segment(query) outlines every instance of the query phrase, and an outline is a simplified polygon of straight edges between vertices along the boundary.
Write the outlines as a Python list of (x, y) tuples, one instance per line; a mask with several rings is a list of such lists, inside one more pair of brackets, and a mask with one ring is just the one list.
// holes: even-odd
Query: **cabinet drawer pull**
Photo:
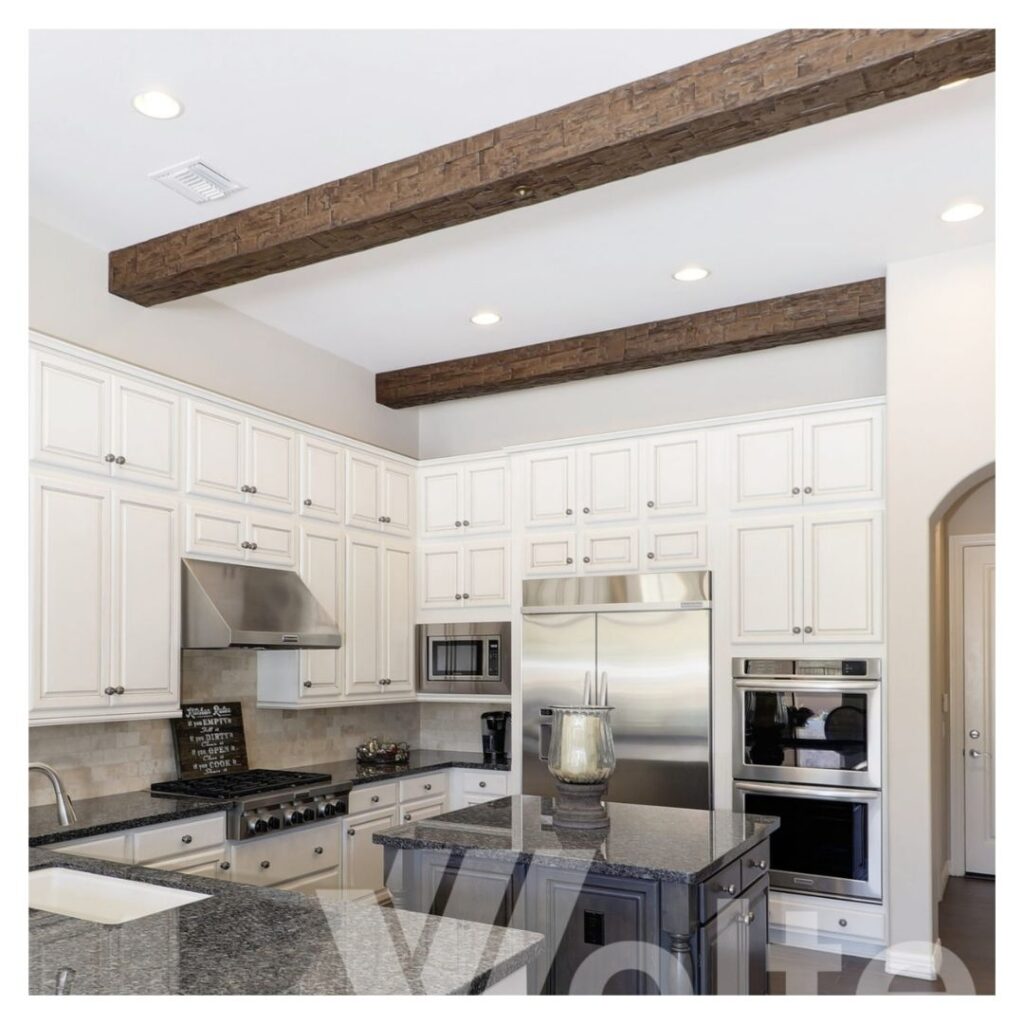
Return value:
[(124, 465), (126, 462), (126, 458), (120, 455), (116, 457), (115, 462), (116, 465)]
[(385, 520), (383, 516), (378, 516), (378, 522), (382, 523), (386, 521)]
[(405, 821), (409, 821), (413, 819), (411, 813), (406, 813), (402, 816)]
[(468, 527), (471, 523), (467, 520), (464, 520), (462, 524), (464, 527)]
[(590, 508), (585, 506), (582, 510), (584, 514), (590, 514)]
[(193, 838), (190, 834), (186, 834), (181, 837), (181, 842), (187, 845), (192, 843)]
[(371, 803), (379, 803), (380, 801), (380, 796), (378, 795), (374, 795), (369, 799), (371, 799)]
[(464, 600), (468, 600), (470, 598), (470, 594), (468, 593), (464, 593), (463, 592), (462, 597)]
[(318, 846), (314, 848), (314, 854), (319, 855), (323, 854), (324, 850), (322, 846)]
[(456, 601), (457, 600), (461, 600), (462, 599), (462, 595), (459, 593), (458, 592), (455, 596)]
[(391, 520), (392, 521), (390, 516), (384, 516), (382, 520), (386, 523), (391, 523)]
[(584, 556), (583, 561), (584, 563), (589, 564), (591, 560), (590, 556)]
[(848, 925), (847, 919), (841, 917), (838, 921), (839, 926), (844, 928)]
[(455, 523), (456, 528), (457, 527), (461, 527), (463, 524), (461, 520), (457, 520)]
[(270, 860), (263, 860), (260, 864), (261, 869), (265, 870), (270, 868)]
[(423, 788), (429, 792), (432, 788), (432, 784), (428, 783), (425, 783)]
[(571, 516), (573, 511), (571, 508), (567, 508), (565, 511), (566, 516)]
[(566, 558), (566, 564), (572, 565), (574, 561), (573, 556), (572, 558), (571, 556)]
[(804, 489), (804, 493), (807, 494), (811, 494), (813, 490), (811, 486), (805, 486)]
[(350, 837), (355, 837), (356, 833), (355, 829), (351, 828), (350, 827), (347, 831), (347, 835)]
[(485, 781), (480, 781), (478, 784), (480, 788), (486, 788), (486, 784), (487, 785)]
[(125, 692), (125, 686), (119, 686), (115, 688), (115, 693), (118, 695), (123, 695)]
[(220, 869), (225, 871), (230, 869), (230, 862), (226, 861), (223, 861), (218, 864)]
[(653, 559), (655, 558), (655, 554), (652, 550), (651, 552), (648, 552), (646, 557), (649, 559)]

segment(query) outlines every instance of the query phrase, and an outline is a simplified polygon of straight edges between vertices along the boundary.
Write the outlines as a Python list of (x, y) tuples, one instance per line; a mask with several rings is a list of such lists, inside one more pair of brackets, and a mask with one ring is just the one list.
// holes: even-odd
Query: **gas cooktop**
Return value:
[(152, 796), (184, 797), (232, 800), (256, 794), (286, 790), (327, 781), (331, 778), (330, 774), (277, 770), (253, 769), (189, 779), (182, 779), (152, 784), (150, 790)]

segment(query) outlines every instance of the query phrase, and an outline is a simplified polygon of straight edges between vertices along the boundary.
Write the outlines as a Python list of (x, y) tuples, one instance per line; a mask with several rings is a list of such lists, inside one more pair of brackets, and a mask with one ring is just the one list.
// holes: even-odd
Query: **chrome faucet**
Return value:
[(77, 815), (69, 795), (65, 792), (60, 778), (56, 770), (44, 763), (36, 762), (29, 764), (29, 771), (35, 770), (40, 772), (48, 778), (54, 790), (59, 825), (67, 825), (77, 821)]

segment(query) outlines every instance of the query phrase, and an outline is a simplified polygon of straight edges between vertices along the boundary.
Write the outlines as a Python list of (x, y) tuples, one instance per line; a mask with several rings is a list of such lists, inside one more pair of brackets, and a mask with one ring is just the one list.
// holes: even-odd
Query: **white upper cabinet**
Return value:
[(113, 380), (113, 436), (112, 449), (115, 456), (112, 475), (117, 478), (173, 489), (179, 488), (180, 436), (180, 398), (172, 391), (114, 375)]
[(574, 575), (577, 571), (576, 562), (577, 538), (576, 531), (569, 530), (548, 534), (528, 534), (523, 540), (525, 559), (523, 576), (563, 576)]
[(283, 567), (294, 567), (297, 562), (297, 528), (293, 518), (256, 510), (247, 510), (225, 505), (189, 504), (186, 509), (185, 553)]
[(497, 540), (426, 546), (420, 550), (420, 570), (421, 606), (426, 608), (480, 606), (507, 606), (510, 601), (510, 544), (506, 541)]
[(510, 525), (507, 463), (503, 460), (488, 460), (475, 463), (434, 467), (420, 470), (421, 533), (426, 536), (480, 534), (508, 531)]
[(636, 527), (622, 526), (618, 527), (583, 531), (581, 536), (583, 553), (580, 567), (584, 573), (617, 573), (636, 572), (639, 568), (639, 532)]
[(578, 450), (576, 457), (579, 476), (579, 487), (577, 503), (580, 515), (579, 521), (584, 525), (593, 522), (635, 518), (637, 514), (638, 474), (638, 443), (634, 440), (621, 440), (587, 446)]
[(743, 424), (731, 430), (731, 502), (734, 509), (804, 505), (872, 500), (882, 497), (883, 443), (883, 415), (880, 406), (868, 406), (805, 416)]
[(805, 504), (867, 500), (882, 497), (883, 436), (882, 409), (876, 406), (814, 415), (804, 417), (804, 444), (803, 499)]
[(733, 576), (733, 640), (737, 642), (799, 642), (802, 632), (801, 521), (797, 518), (744, 521), (733, 526), (732, 564)]
[(344, 450), (339, 446), (309, 435), (299, 435), (300, 489), (300, 512), (303, 516), (338, 523), (342, 520), (343, 504)]
[(655, 436), (643, 442), (644, 478), (642, 498), (648, 516), (675, 516), (704, 514), (706, 507), (706, 434), (702, 432), (688, 432)]
[(732, 430), (730, 476), (733, 509), (741, 509), (776, 506), (781, 507), (801, 504), (802, 421), (797, 418), (743, 424)]
[(293, 430), (260, 419), (248, 418), (246, 422), (246, 476), (249, 504), (286, 512), (295, 511), (295, 496), (296, 438)]
[(420, 570), (421, 606), (426, 607), (462, 607), (462, 548), (458, 543), (449, 545), (425, 547), (420, 550)]
[(248, 495), (245, 477), (246, 469), (246, 428), (244, 415), (221, 406), (190, 400), (188, 404), (188, 492), (228, 500), (244, 502)]
[[(314, 596), (341, 631), (344, 603), (344, 540), (336, 530), (314, 526), (302, 526), (300, 533), (300, 575)], [(300, 704), (339, 699), (343, 696), (343, 649), (337, 650), (307, 650), (300, 653), (300, 688), (297, 696)]]
[(401, 464), (356, 451), (348, 451), (346, 459), (346, 480), (345, 493), (347, 525), (403, 535), (411, 535), (414, 515), (413, 486), (413, 475), (410, 469)]
[(381, 619), (383, 630), (381, 640), (382, 644), (385, 696), (413, 691), (414, 673), (413, 651), (414, 647), (413, 560), (411, 548), (389, 539), (382, 544), (382, 574), (383, 586)]
[(706, 527), (703, 522), (685, 521), (681, 523), (649, 523), (645, 529), (644, 557), (640, 568), (659, 569), (685, 569), (707, 567), (708, 561)]
[(572, 449), (561, 449), (548, 452), (532, 452), (525, 457), (525, 467), (527, 495), (526, 526), (551, 526), (575, 525), (577, 515), (576, 500), (576, 451)]

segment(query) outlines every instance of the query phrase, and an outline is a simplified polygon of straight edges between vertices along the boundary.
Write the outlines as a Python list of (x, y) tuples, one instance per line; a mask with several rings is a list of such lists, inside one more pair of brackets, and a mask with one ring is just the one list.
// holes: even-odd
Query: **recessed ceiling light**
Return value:
[(182, 104), (169, 94), (155, 90), (141, 93), (134, 97), (132, 104), (136, 111), (148, 117), (158, 119), (171, 119), (176, 117), (182, 112)]
[(952, 89), (962, 86), (971, 80), (970, 78), (961, 78), (944, 84), (938, 87), (940, 91)]
[(710, 272), (705, 268), (695, 265), (691, 265), (682, 268), (673, 274), (674, 279), (683, 282), (695, 282), (707, 278)]
[(954, 204), (941, 213), (941, 220), (948, 223), (957, 223), (974, 219), (984, 212), (984, 206), (976, 202), (968, 201)]
[(477, 313), (470, 318), (472, 323), (479, 326), (488, 326), (496, 324), (501, 321), (501, 316), (494, 312), (486, 311), (482, 311)]

